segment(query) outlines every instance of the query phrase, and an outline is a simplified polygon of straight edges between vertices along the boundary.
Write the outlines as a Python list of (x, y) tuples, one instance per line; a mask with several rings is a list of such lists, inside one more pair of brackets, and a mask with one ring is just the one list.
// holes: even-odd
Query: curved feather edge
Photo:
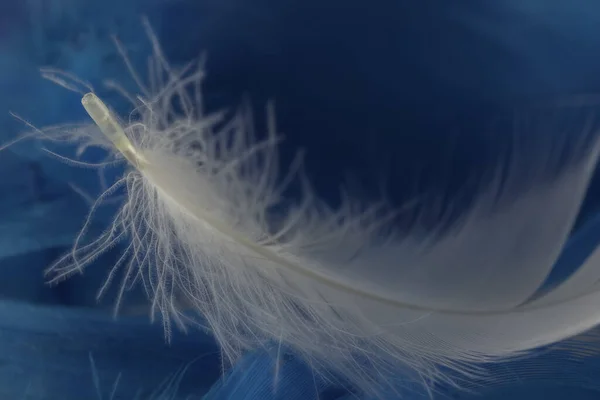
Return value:
[[(141, 93), (136, 97), (123, 92), (135, 103), (134, 117), (122, 126), (133, 146), (149, 162), (141, 171), (131, 167), (106, 194), (125, 186), (128, 196), (109, 230), (94, 240), (85, 240), (85, 226), (72, 251), (48, 270), (54, 283), (91, 264), (101, 253), (121, 243), (124, 254), (110, 272), (102, 291), (122, 272), (121, 291), (116, 301), (119, 306), (128, 287), (142, 283), (151, 301), (151, 316), (161, 315), (168, 336), (173, 321), (182, 328), (194, 320), (186, 310), (194, 310), (216, 337), (227, 359), (234, 362), (246, 350), (266, 346), (275, 341), (291, 348), (319, 372), (333, 371), (369, 392), (388, 384), (385, 377), (397, 375), (399, 367), (427, 385), (438, 380), (456, 382), (447, 371), (457, 371), (465, 378), (480, 379), (486, 372), (485, 365), (578, 335), (600, 323), (597, 249), (582, 268), (555, 289), (531, 300), (549, 275), (572, 228), (598, 158), (599, 140), (593, 138), (574, 152), (567, 167), (550, 179), (547, 165), (556, 158), (556, 149), (543, 148), (527, 170), (519, 161), (511, 163), (503, 190), (497, 181), (481, 194), (467, 214), (444, 234), (434, 238), (422, 234), (395, 236), (385, 229), (391, 220), (384, 206), (362, 207), (349, 199), (336, 211), (319, 201), (298, 169), (285, 178), (278, 177), (277, 138), (273, 122), (265, 139), (257, 141), (248, 112), (204, 114), (200, 87), (205, 74), (201, 64), (176, 69), (168, 64), (152, 31), (145, 23), (155, 51), (149, 84), (145, 86), (135, 71), (131, 70)], [(108, 149), (117, 160), (124, 158), (91, 128), (68, 131), (64, 127), (43, 133), (71, 136), (85, 146), (98, 145)], [(296, 204), (283, 206), (283, 192), (291, 179), (301, 179), (305, 188), (304, 198)], [(504, 194), (524, 181), (523, 175), (527, 175), (525, 188), (511, 198)]]

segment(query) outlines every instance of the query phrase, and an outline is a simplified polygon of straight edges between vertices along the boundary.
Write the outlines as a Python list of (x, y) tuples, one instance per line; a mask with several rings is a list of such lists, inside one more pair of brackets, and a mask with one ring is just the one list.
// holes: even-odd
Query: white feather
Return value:
[[(234, 362), (244, 351), (276, 341), (290, 347), (320, 371), (331, 370), (353, 380), (361, 388), (373, 389), (385, 384), (383, 376), (393, 376), (399, 367), (409, 367), (425, 380), (446, 379), (445, 366), (468, 375), (477, 373), (480, 363), (502, 359), (582, 333), (600, 323), (599, 250), (595, 251), (582, 268), (554, 290), (532, 300), (548, 276), (570, 232), (598, 157), (598, 140), (577, 153), (579, 158), (550, 180), (546, 160), (538, 159), (527, 172), (516, 162), (507, 174), (508, 189), (526, 173), (528, 185), (515, 199), (503, 195), (497, 185), (483, 192), (467, 215), (441, 235), (391, 234), (387, 229), (393, 215), (380, 206), (360, 207), (348, 198), (336, 211), (319, 201), (297, 167), (285, 178), (278, 176), (277, 137), (272, 119), (266, 140), (256, 141), (248, 113), (204, 115), (199, 87), (205, 74), (200, 64), (179, 70), (168, 65), (155, 37), (146, 24), (155, 52), (148, 86), (130, 67), (141, 93), (133, 99), (137, 118), (123, 124), (93, 95), (86, 95), (88, 111), (115, 145), (107, 144), (96, 129), (76, 130), (77, 138), (85, 145), (101, 145), (130, 162), (129, 170), (107, 193), (112, 193), (117, 186), (126, 186), (128, 197), (109, 230), (89, 244), (79, 239), (72, 251), (49, 270), (54, 282), (86, 267), (105, 251), (124, 241), (124, 255), (110, 272), (102, 291), (114, 280), (120, 267), (124, 272), (118, 304), (126, 290), (136, 282), (144, 285), (152, 304), (152, 315), (161, 314), (168, 334), (172, 321), (183, 327), (192, 320), (186, 311), (194, 310), (212, 331), (228, 359)], [(291, 179), (301, 179), (305, 188), (303, 200), (291, 205), (283, 202), (282, 194)]]

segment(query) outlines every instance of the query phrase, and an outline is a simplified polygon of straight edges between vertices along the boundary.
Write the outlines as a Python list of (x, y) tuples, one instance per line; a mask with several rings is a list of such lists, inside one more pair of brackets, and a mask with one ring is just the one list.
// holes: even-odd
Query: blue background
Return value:
[[(324, 0), (105, 0), (0, 0), (0, 142), (8, 142), (26, 128), (7, 113), (13, 111), (38, 126), (86, 120), (78, 96), (41, 79), (38, 70), (43, 65), (71, 71), (99, 88), (103, 79), (126, 80), (125, 70), (109, 39), (116, 32), (137, 62), (144, 62), (149, 50), (139, 18), (147, 14), (171, 62), (184, 63), (204, 52), (208, 55), (206, 97), (210, 108), (235, 105), (249, 98), (259, 114), (267, 100), (276, 100), (279, 128), (286, 138), (282, 148), (284, 165), (300, 147), (306, 149), (306, 170), (319, 194), (335, 205), (340, 182), (346, 183), (357, 197), (377, 198), (385, 181), (385, 192), (396, 205), (416, 195), (434, 198), (467, 193), (458, 208), (468, 205), (468, 187), (505, 156), (511, 139), (508, 132), (515, 109), (532, 102), (571, 99), (577, 94), (596, 94), (600, 89), (600, 4), (592, 0), (421, 1), (397, 0), (358, 1)], [(38, 142), (26, 141), (0, 153), (0, 320), (0, 391), (6, 399), (108, 399), (118, 377), (114, 399), (149, 398), (267, 399), (351, 399), (353, 395), (317, 379), (307, 367), (290, 355), (275, 393), (271, 382), (273, 365), (267, 353), (251, 353), (220, 380), (221, 359), (211, 338), (203, 333), (176, 334), (170, 345), (165, 344), (161, 324), (150, 325), (146, 318), (123, 316), (115, 323), (110, 316), (110, 296), (98, 305), (94, 297), (111, 257), (110, 253), (85, 274), (52, 288), (43, 283), (42, 269), (69, 247), (86, 214), (88, 204), (71, 188), (73, 184), (93, 197), (101, 190), (96, 172), (65, 165), (42, 151)], [(477, 395), (441, 387), (434, 398), (597, 399), (598, 360), (593, 354), (576, 360), (560, 352), (541, 352), (532, 362), (514, 362), (497, 368), (519, 375), (518, 383), (488, 389)], [(530, 112), (529, 150), (535, 155), (536, 143), (553, 140), (560, 134), (576, 141), (585, 117), (597, 112), (598, 100), (592, 96), (582, 105), (560, 107), (552, 113)], [(595, 178), (579, 220), (577, 232), (557, 266), (556, 276), (568, 275), (598, 243), (600, 223), (596, 215), (600, 185)], [(558, 356), (566, 360), (551, 373), (530, 373)], [(403, 398), (427, 398), (427, 394), (414, 387)], [(93, 229), (101, 230), (109, 217), (107, 212), (96, 219)], [(65, 155), (74, 150), (66, 146), (51, 148)], [(410, 225), (410, 213), (403, 221)]]

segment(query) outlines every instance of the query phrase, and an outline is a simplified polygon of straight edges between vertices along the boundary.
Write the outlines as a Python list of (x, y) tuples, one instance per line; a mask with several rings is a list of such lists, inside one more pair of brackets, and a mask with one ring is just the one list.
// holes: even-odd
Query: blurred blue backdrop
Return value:
[[(140, 15), (147, 15), (172, 63), (184, 63), (204, 52), (208, 55), (206, 96), (209, 108), (236, 105), (249, 98), (259, 113), (268, 99), (276, 100), (279, 128), (287, 138), (281, 150), (286, 164), (300, 147), (307, 149), (306, 169), (319, 194), (335, 205), (341, 181), (364, 199), (378, 197), (383, 181), (387, 195), (396, 205), (416, 195), (462, 194), (474, 177), (493, 167), (506, 152), (515, 108), (532, 102), (579, 98), (573, 96), (600, 92), (600, 4), (592, 0), (507, 0), (503, 1), (383, 0), (369, 1), (307, 0), (0, 0), (0, 144), (9, 142), (28, 128), (9, 114), (9, 110), (38, 126), (86, 120), (78, 96), (40, 78), (39, 67), (48, 66), (67, 70), (101, 88), (103, 79), (126, 79), (126, 71), (109, 37), (117, 34), (136, 62), (144, 63), (150, 49), (140, 23)], [(70, 246), (88, 211), (87, 196), (95, 197), (103, 188), (97, 171), (71, 167), (48, 155), (36, 141), (23, 141), (0, 153), (0, 397), (7, 399), (263, 399), (352, 399), (356, 395), (314, 377), (310, 369), (290, 355), (276, 392), (271, 381), (273, 366), (267, 353), (253, 352), (220, 379), (222, 364), (212, 338), (200, 332), (179, 333), (166, 345), (160, 323), (151, 325), (145, 317), (127, 316), (112, 320), (110, 295), (98, 304), (95, 295), (112, 255), (98, 261), (93, 269), (54, 288), (44, 284), (43, 269)], [(498, 366), (498, 373), (515, 375), (510, 383), (469, 393), (442, 387), (432, 397), (459, 399), (600, 399), (600, 356), (564, 357), (565, 349), (540, 352), (536, 359)], [(598, 102), (592, 97), (580, 104), (567, 103), (551, 112), (528, 113), (528, 126), (534, 128), (532, 144), (562, 134), (576, 139), (585, 118), (597, 111)], [(600, 183), (595, 179), (571, 242), (557, 268), (567, 274), (590, 252), (600, 238), (600, 219), (596, 218), (600, 197)], [(550, 373), (533, 373), (536, 367), (559, 355), (566, 360)], [(431, 395), (417, 388), (407, 388), (403, 398), (420, 399)], [(111, 210), (96, 218), (92, 230), (103, 230)], [(57, 148), (62, 155), (75, 149)]]

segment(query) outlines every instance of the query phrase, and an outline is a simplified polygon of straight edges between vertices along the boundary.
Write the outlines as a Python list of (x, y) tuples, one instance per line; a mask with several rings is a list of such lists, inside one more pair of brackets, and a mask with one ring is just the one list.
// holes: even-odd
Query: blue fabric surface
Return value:
[[(137, 21), (141, 12), (147, 14), (160, 35), (169, 57), (181, 63), (208, 51), (207, 100), (213, 107), (235, 104), (247, 94), (259, 108), (269, 97), (277, 100), (279, 120), (287, 139), (282, 150), (284, 163), (298, 147), (308, 148), (307, 171), (320, 193), (335, 204), (339, 181), (354, 181), (366, 197), (373, 196), (379, 183), (367, 178), (385, 172), (385, 178), (396, 183), (389, 194), (398, 203), (418, 190), (457, 190), (472, 170), (493, 164), (496, 149), (480, 131), (494, 104), (511, 105), (514, 99), (547, 97), (600, 90), (600, 34), (600, 5), (591, 0), (514, 0), (501, 2), (381, 0), (373, 3), (313, 0), (256, 0), (250, 5), (239, 0), (154, 0), (150, 1), (0, 0), (0, 142), (8, 142), (26, 127), (4, 112), (12, 110), (38, 126), (84, 120), (78, 96), (41, 79), (37, 70), (42, 64), (67, 69), (100, 87), (102, 79), (125, 77), (126, 71), (109, 44), (109, 33), (117, 32), (138, 62), (144, 62), (148, 47)], [(44, 284), (43, 269), (70, 246), (89, 208), (84, 195), (94, 197), (103, 190), (101, 182), (119, 176), (120, 169), (108, 169), (101, 179), (96, 171), (68, 166), (44, 152), (37, 141), (23, 141), (0, 154), (0, 399), (112, 400), (121, 399), (347, 400), (357, 398), (351, 387), (316, 377), (310, 367), (288, 354), (275, 366), (272, 349), (253, 351), (231, 368), (224, 366), (211, 336), (199, 330), (177, 334), (166, 344), (161, 324), (150, 324), (146, 315), (135, 315), (140, 293), (130, 294), (131, 307), (116, 321), (111, 318), (111, 293), (98, 305), (95, 294), (114, 255), (105, 256), (84, 274), (53, 288)], [(530, 373), (565, 353), (542, 352), (528, 359), (498, 366), (498, 374), (516, 370), (524, 373), (507, 385), (480, 389), (479, 395), (439, 386), (431, 394), (399, 372), (397, 392), (382, 396), (388, 399), (562, 399), (583, 400), (599, 398), (600, 357), (594, 354), (568, 361), (548, 375)], [(600, 241), (599, 185), (594, 182), (579, 225), (548, 282), (549, 286), (567, 277)], [(448, 176), (440, 149), (446, 150), (453, 145), (454, 175)], [(97, 217), (91, 230), (102, 231), (115, 208), (107, 208)], [(76, 150), (54, 144), (49, 149), (68, 156)], [(98, 161), (103, 154), (88, 154), (86, 160)]]

